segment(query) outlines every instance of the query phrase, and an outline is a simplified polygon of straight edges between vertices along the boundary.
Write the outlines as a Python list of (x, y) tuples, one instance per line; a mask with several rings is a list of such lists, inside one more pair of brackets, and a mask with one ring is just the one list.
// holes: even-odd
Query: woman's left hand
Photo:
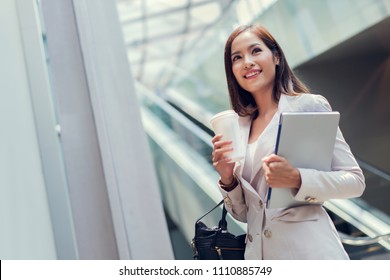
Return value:
[(272, 187), (277, 188), (294, 188), (299, 189), (301, 185), (301, 178), (300, 173), (298, 169), (293, 167), (286, 159), (280, 156), (273, 154), (263, 158), (263, 166), (265, 179), (267, 184)]

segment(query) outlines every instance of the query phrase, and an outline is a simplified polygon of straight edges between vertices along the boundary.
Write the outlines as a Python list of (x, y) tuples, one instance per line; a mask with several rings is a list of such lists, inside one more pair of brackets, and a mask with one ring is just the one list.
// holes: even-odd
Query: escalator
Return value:
[[(193, 122), (194, 116), (184, 114), (167, 102), (138, 85), (138, 92), (142, 107), (142, 117), (151, 145), (166, 211), (175, 229), (179, 229), (188, 243), (182, 246), (187, 246), (193, 236), (193, 223), (199, 215), (220, 201), (220, 194), (214, 186), (218, 176), (211, 163), (211, 155), (212, 149), (210, 132), (205, 125), (199, 125), (199, 121)], [(387, 203), (377, 204), (378, 201), (386, 201), (387, 197), (383, 197), (378, 189), (389, 190), (390, 176), (368, 164), (363, 162), (359, 162), (366, 178), (367, 193), (360, 198), (325, 201), (324, 206), (339, 232), (344, 246), (351, 259), (390, 259), (390, 212)], [(245, 225), (233, 220), (229, 222), (236, 234), (245, 231)], [(218, 220), (217, 215), (208, 222), (216, 224)]]

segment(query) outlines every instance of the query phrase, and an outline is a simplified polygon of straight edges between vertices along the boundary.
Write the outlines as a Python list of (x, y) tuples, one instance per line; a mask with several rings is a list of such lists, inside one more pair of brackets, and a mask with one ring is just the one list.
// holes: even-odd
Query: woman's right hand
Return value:
[(224, 153), (230, 152), (233, 150), (232, 145), (232, 141), (222, 141), (222, 135), (217, 135), (212, 138), (213, 147), (212, 158), (213, 164), (216, 170), (219, 174), (221, 178), (222, 183), (228, 185), (232, 183), (234, 179), (233, 175), (233, 171), (235, 163), (228, 163), (232, 159), (224, 156)]

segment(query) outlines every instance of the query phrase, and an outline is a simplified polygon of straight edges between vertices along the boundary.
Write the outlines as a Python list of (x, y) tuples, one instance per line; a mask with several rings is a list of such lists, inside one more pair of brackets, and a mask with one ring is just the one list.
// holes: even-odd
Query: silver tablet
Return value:
[[(326, 171), (330, 171), (338, 125), (340, 117), (339, 112), (331, 111), (333, 112), (285, 112), (281, 113), (275, 153), (287, 159), (295, 168), (307, 168)], [(295, 200), (291, 188), (272, 188), (272, 185), (268, 193), (267, 204), (267, 208), (279, 208), (290, 207), (305, 204), (309, 202)]]

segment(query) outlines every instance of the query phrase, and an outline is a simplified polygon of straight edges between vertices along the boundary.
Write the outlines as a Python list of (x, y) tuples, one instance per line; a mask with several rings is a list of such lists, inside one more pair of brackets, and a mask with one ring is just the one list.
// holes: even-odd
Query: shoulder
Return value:
[(241, 127), (250, 126), (251, 122), (251, 117), (249, 116), (239, 116), (239, 123)]
[(286, 99), (289, 104), (294, 110), (301, 111), (332, 111), (332, 109), (327, 99), (321, 95), (315, 94), (306, 93), (306, 94), (289, 95), (285, 95)]

